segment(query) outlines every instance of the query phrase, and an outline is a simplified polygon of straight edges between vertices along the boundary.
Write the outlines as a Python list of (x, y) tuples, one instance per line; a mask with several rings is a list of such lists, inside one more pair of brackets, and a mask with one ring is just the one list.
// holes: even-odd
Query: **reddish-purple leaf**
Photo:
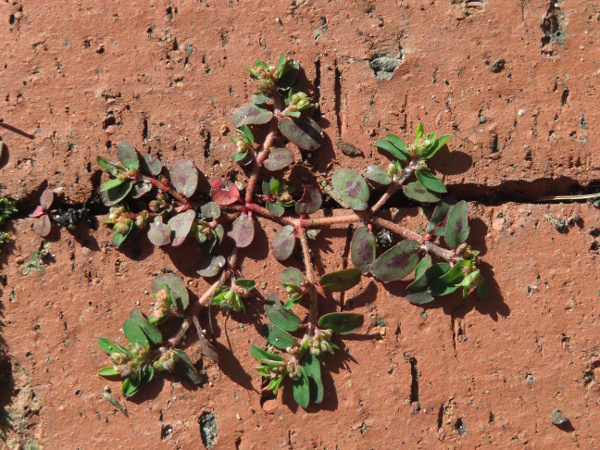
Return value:
[(182, 244), (188, 235), (195, 220), (196, 214), (194, 210), (188, 210), (184, 212), (179, 214), (178, 214), (170, 219), (168, 223), (169, 228), (174, 232), (174, 238), (172, 244), (173, 247), (179, 246)]
[(49, 189), (45, 189), (41, 195), (40, 200), (40, 204), (46, 211), (49, 210), (53, 202), (54, 196), (53, 192)]
[(311, 151), (317, 150), (321, 145), (323, 141), (323, 134), (320, 126), (313, 120), (306, 116), (302, 116), (299, 118), (291, 118), (287, 117), (280, 119), (278, 126), (282, 134), (302, 150)]
[(429, 203), (434, 203), (440, 201), (440, 196), (435, 193), (430, 191), (426, 188), (419, 181), (408, 183), (403, 191), (406, 196), (420, 202)]
[(272, 112), (253, 103), (247, 103), (233, 113), (232, 119), (236, 127), (240, 127), (243, 125), (259, 125), (268, 123), (273, 116)]
[(148, 154), (144, 154), (140, 162), (140, 168), (142, 172), (146, 175), (150, 176), (152, 175), (157, 176), (162, 171), (162, 166), (159, 159), (155, 158)]
[(273, 252), (274, 257), (278, 260), (283, 261), (290, 257), (294, 249), (296, 241), (294, 234), (294, 226), (288, 225), (279, 230), (274, 236), (271, 242), (271, 245)]
[(38, 205), (34, 211), (34, 212), (29, 215), (30, 218), (37, 218), (45, 214), (45, 209), (43, 206), (39, 205)]
[(354, 210), (362, 211), (368, 208), (369, 190), (367, 184), (360, 174), (350, 169), (341, 169), (334, 173), (332, 180), (333, 187), (342, 199), (345, 202)]
[(360, 226), (354, 233), (351, 243), (351, 257), (353, 265), (361, 269), (364, 274), (368, 272), (370, 267), (374, 260), (376, 255), (376, 240), (374, 234), (365, 226)]
[(169, 226), (163, 223), (162, 216), (157, 216), (154, 220), (150, 225), (148, 232), (148, 238), (153, 245), (158, 246), (163, 246), (169, 244), (171, 241), (171, 230)]
[(49, 216), (46, 214), (44, 214), (40, 216), (40, 217), (37, 221), (35, 228), (36, 233), (43, 237), (45, 237), (49, 235), (51, 231), (51, 224)]
[(370, 272), (381, 281), (396, 281), (402, 279), (412, 271), (418, 263), (419, 259), (418, 251), (420, 246), (417, 242), (410, 240), (405, 240), (390, 249), (374, 261), (370, 268)]
[(226, 179), (224, 180), (218, 179), (212, 183), (211, 190), (211, 198), (217, 205), (222, 206), (227, 206), (235, 203), (240, 200), (240, 193), (237, 187), (230, 181)]
[(255, 231), (254, 221), (250, 216), (243, 214), (236, 219), (233, 223), (233, 227), (229, 235), (234, 241), (238, 248), (244, 248), (248, 246), (252, 243), (254, 237)]
[(271, 171), (275, 171), (283, 169), (287, 167), (294, 162), (294, 155), (292, 151), (286, 148), (278, 148), (271, 151), (268, 157), (264, 162), (264, 166), (267, 170)]
[(448, 213), (445, 234), (445, 241), (448, 246), (453, 249), (466, 241), (469, 235), (470, 231), (468, 224), (468, 205), (465, 201), (461, 201), (454, 206)]
[(296, 203), (295, 208), (297, 214), (311, 214), (319, 210), (321, 206), (322, 202), (322, 197), (320, 191), (316, 188), (310, 185), (305, 186), (303, 195), (301, 199)]
[(211, 256), (203, 258), (199, 261), (199, 265), (198, 274), (204, 277), (209, 278), (218, 275), (221, 270), (225, 265), (226, 261), (224, 257), (219, 255), (220, 256)]
[(187, 197), (191, 197), (196, 191), (198, 184), (198, 171), (191, 160), (183, 160), (176, 162), (170, 171), (170, 178), (173, 186), (177, 192)]

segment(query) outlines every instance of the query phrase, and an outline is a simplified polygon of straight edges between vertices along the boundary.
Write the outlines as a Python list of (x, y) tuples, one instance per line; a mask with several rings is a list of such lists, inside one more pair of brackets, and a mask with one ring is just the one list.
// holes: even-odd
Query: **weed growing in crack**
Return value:
[[(146, 317), (136, 308), (122, 326), (128, 345), (100, 338), (100, 347), (111, 357), (111, 365), (100, 370), (101, 376), (123, 376), (122, 394), (130, 398), (152, 379), (156, 371), (173, 371), (194, 384), (201, 382), (201, 373), (180, 347), (185, 334), (193, 324), (203, 347), (203, 356), (216, 360), (218, 356), (199, 323), (198, 313), (211, 304), (226, 311), (243, 312), (257, 285), (242, 275), (236, 264), (238, 255), (254, 241), (257, 215), (282, 225), (269, 244), (275, 259), (284, 262), (300, 247), (305, 269), (284, 268), (279, 279), (288, 296), (283, 302), (274, 294), (268, 295), (264, 307), (269, 322), (263, 325), (264, 346), (251, 345), (251, 353), (259, 363), (258, 371), (267, 381), (266, 386), (276, 394), (283, 384), (290, 383), (295, 401), (304, 408), (324, 400), (321, 372), (326, 368), (326, 355), (336, 353), (340, 337), (360, 331), (364, 320), (362, 315), (348, 312), (320, 313), (322, 302), (332, 301), (331, 292), (343, 292), (359, 284), (363, 277), (372, 277), (381, 282), (397, 281), (413, 273), (415, 278), (406, 289), (405, 297), (413, 304), (425, 304), (462, 288), (463, 297), (475, 289), (481, 299), (486, 297), (487, 286), (477, 266), (478, 253), (465, 243), (469, 236), (468, 203), (445, 198), (446, 186), (426, 165), (451, 137), (426, 134), (422, 123), (417, 127), (414, 144), (408, 145), (392, 133), (374, 144), (391, 156), (389, 167), (368, 166), (363, 174), (343, 167), (331, 176), (332, 192), (351, 209), (344, 214), (327, 217), (316, 215), (322, 207), (322, 195), (318, 186), (306, 185), (295, 189), (278, 175), (296, 162), (294, 150), (278, 143), (285, 139), (302, 152), (317, 152), (324, 138), (319, 124), (310, 117), (316, 106), (297, 82), (300, 64), (283, 56), (276, 65), (258, 61), (246, 69), (259, 85), (251, 100), (233, 113), (235, 130), (231, 137), (235, 147), (232, 159), (250, 173), (244, 190), (225, 178), (212, 181), (209, 200), (196, 192), (201, 175), (191, 160), (180, 161), (167, 168), (157, 158), (139, 154), (129, 142), (122, 142), (117, 148), (118, 163), (98, 156), (98, 164), (111, 176), (100, 187), (103, 203), (111, 209), (105, 223), (113, 229), (113, 245), (119, 248), (144, 232), (153, 245), (177, 247), (196, 239), (204, 254), (198, 269), (199, 276), (218, 279), (192, 303), (185, 285), (175, 274), (165, 274), (155, 278), (152, 288), (156, 299), (153, 311)], [(311, 242), (318, 239), (321, 228), (357, 223), (350, 247), (352, 267), (319, 275), (312, 264)], [(424, 234), (419, 234), (390, 219), (381, 210), (389, 199), (398, 192), (417, 202), (435, 206)], [(160, 330), (164, 322), (179, 320), (177, 332), (167, 339)], [(43, 198), (34, 217), (47, 218), (52, 199)], [(232, 251), (225, 255), (222, 243), (228, 237), (233, 243)], [(399, 236), (401, 241), (392, 247), (390, 233)], [(371, 194), (382, 188), (387, 189), (378, 197)], [(262, 126), (268, 127), (266, 134), (256, 132)]]

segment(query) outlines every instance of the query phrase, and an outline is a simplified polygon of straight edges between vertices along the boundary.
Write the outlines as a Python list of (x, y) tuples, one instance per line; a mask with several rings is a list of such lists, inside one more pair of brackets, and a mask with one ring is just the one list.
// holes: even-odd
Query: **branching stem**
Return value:
[(318, 321), (318, 299), (317, 282), (312, 263), (307, 237), (304, 229), (300, 229), (298, 236), (300, 240), (302, 249), (304, 262), (306, 270), (306, 276), (308, 280), (309, 286), (310, 305), (308, 323), (308, 333), (312, 335), (314, 329)]

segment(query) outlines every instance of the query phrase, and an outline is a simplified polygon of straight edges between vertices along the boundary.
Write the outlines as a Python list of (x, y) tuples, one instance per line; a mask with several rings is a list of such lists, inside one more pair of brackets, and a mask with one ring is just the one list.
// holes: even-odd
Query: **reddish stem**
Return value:
[(253, 170), (246, 189), (245, 200), (246, 204), (254, 202), (253, 201), (254, 190), (264, 161), (269, 155), (272, 143), (277, 133), (277, 120), (272, 121), (270, 130), (266, 137), (262, 147), (262, 151), (258, 154), (253, 163)]

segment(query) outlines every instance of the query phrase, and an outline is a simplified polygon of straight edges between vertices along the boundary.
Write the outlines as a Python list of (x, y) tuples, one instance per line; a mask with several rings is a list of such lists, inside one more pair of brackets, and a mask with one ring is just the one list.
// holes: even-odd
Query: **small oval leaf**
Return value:
[(369, 190), (367, 184), (360, 174), (350, 169), (341, 169), (334, 173), (332, 180), (333, 187), (342, 199), (344, 201), (354, 210), (362, 211), (368, 208)]
[(406, 196), (417, 201), (427, 203), (434, 203), (439, 201), (440, 197), (435, 193), (430, 191), (426, 188), (421, 183), (417, 181), (418, 182), (412, 182), (407, 185), (406, 186), (403, 191)]
[(117, 155), (120, 161), (124, 167), (130, 170), (138, 170), (140, 166), (138, 154), (130, 142), (126, 141), (122, 141), (118, 146), (117, 151)]
[(163, 339), (160, 330), (155, 326), (149, 323), (149, 321), (145, 318), (143, 316), (139, 308), (134, 308), (130, 314), (130, 319), (139, 326), (139, 327), (144, 333), (152, 345), (157, 345), (161, 343)]
[(243, 125), (259, 125), (268, 123), (273, 118), (273, 113), (270, 111), (253, 103), (247, 103), (233, 113), (232, 118), (235, 126), (239, 128)]
[(208, 219), (215, 219), (219, 218), (221, 213), (219, 205), (218, 205), (214, 202), (209, 202), (201, 206), (201, 212), (204, 217)]
[(401, 161), (406, 161), (407, 158), (402, 151), (396, 147), (393, 143), (388, 140), (381, 140), (377, 141), (375, 145), (379, 148), (386, 150), (388, 152), (398, 160)]
[(365, 275), (368, 272), (371, 265), (375, 259), (376, 253), (376, 239), (373, 233), (365, 226), (360, 226), (354, 233), (350, 246), (352, 263), (356, 267), (360, 268)]
[(51, 230), (51, 222), (48, 214), (44, 214), (40, 216), (35, 225), (35, 229), (36, 233), (42, 237), (46, 237), (50, 234)]
[(233, 223), (233, 227), (229, 235), (234, 241), (238, 248), (244, 248), (250, 245), (254, 239), (255, 231), (255, 227), (253, 219), (250, 216), (243, 214), (236, 219)]
[(285, 350), (289, 347), (293, 347), (298, 345), (297, 340), (290, 334), (286, 331), (272, 324), (264, 324), (263, 327), (263, 334), (269, 343), (275, 347), (281, 350)]
[(315, 121), (310, 118), (302, 115), (300, 118), (290, 118), (288, 117), (280, 119), (278, 126), (282, 134), (288, 139), (302, 150), (311, 151), (317, 150), (321, 145), (323, 141), (323, 134), (320, 126)]
[(270, 171), (274, 171), (281, 170), (287, 167), (294, 162), (294, 155), (292, 151), (286, 148), (276, 148), (270, 152), (268, 157), (263, 163), (265, 168)]
[(420, 260), (415, 269), (414, 276), (415, 280), (422, 276), (430, 266), (432, 261), (432, 259), (430, 256), (426, 256)]
[(179, 277), (172, 273), (166, 273), (157, 276), (153, 281), (152, 286), (152, 290), (155, 294), (165, 286), (168, 287), (180, 310), (183, 311), (189, 306), (189, 294), (185, 285)]
[(133, 320), (129, 318), (125, 320), (123, 327), (123, 331), (126, 338), (133, 344), (138, 342), (145, 348), (149, 350), (150, 344), (146, 335), (142, 330)]
[(271, 242), (271, 247), (273, 252), (273, 256), (279, 261), (283, 261), (289, 258), (293, 252), (296, 242), (296, 238), (294, 234), (294, 226), (288, 225), (277, 231)]
[(267, 363), (272, 362), (282, 362), (286, 360), (283, 357), (279, 355), (265, 351), (254, 345), (251, 345), (250, 349), (253, 357), (257, 360), (262, 363), (263, 362)]
[(329, 273), (324, 275), (320, 278), (319, 283), (322, 287), (332, 292), (341, 292), (351, 288), (359, 283), (362, 273), (362, 269), (354, 267), (356, 268), (350, 268)]
[(372, 182), (377, 184), (386, 186), (390, 184), (392, 180), (386, 170), (381, 167), (377, 165), (372, 165), (367, 168), (365, 174), (365, 178)]
[(49, 189), (45, 189), (42, 193), (40, 197), (40, 204), (45, 211), (49, 210), (52, 204), (54, 199), (54, 195), (53, 191)]
[(295, 208), (296, 213), (301, 215), (304, 214), (310, 214), (314, 213), (319, 210), (322, 204), (322, 197), (320, 191), (316, 188), (310, 185), (305, 186), (302, 198), (296, 203)]
[(447, 190), (442, 180), (439, 179), (429, 172), (423, 171), (417, 171), (415, 174), (419, 182), (426, 188), (430, 191), (437, 193), (447, 193)]
[(304, 283), (304, 279), (302, 274), (300, 270), (294, 267), (291, 267), (284, 269), (279, 278), (280, 284), (287, 287), (287, 285), (300, 287)]
[(337, 334), (349, 334), (357, 331), (363, 326), (364, 318), (361, 314), (355, 313), (331, 313), (322, 316), (319, 318), (318, 323), (319, 328), (326, 329), (330, 329)]
[(396, 281), (402, 279), (414, 269), (419, 260), (418, 249), (419, 251), (419, 244), (411, 240), (406, 240), (401, 242), (387, 251), (374, 261), (370, 268), (370, 272), (380, 281)]
[(171, 218), (168, 223), (168, 226), (174, 234), (172, 245), (173, 247), (179, 246), (183, 243), (190, 232), (192, 226), (196, 218), (196, 214), (195, 211), (190, 209)]
[(154, 158), (148, 154), (144, 154), (140, 162), (140, 169), (143, 174), (150, 176), (154, 175), (155, 176), (159, 175), (162, 170), (162, 166), (160, 161), (158, 158)]
[(176, 191), (186, 197), (191, 197), (196, 191), (198, 184), (198, 171), (194, 164), (191, 160), (184, 159), (184, 160), (179, 161), (170, 169), (170, 176), (171, 182)]
[(133, 186), (132, 181), (126, 180), (118, 186), (101, 193), (102, 200), (105, 206), (113, 206), (118, 203), (125, 199), (131, 190)]
[(310, 393), (310, 401), (317, 404), (322, 402), (324, 395), (324, 390), (321, 375), (321, 367), (319, 359), (308, 351), (301, 364), (305, 371), (309, 381)]
[(203, 375), (199, 372), (191, 361), (188, 355), (184, 351), (177, 349), (173, 349), (173, 352), (180, 358), (175, 363), (175, 368), (179, 376), (193, 384), (200, 384), (204, 379)]
[(212, 183), (211, 190), (211, 198), (217, 205), (222, 206), (227, 206), (237, 202), (240, 198), (240, 193), (237, 187), (230, 181), (226, 179), (224, 180), (218, 179)]
[(296, 332), (301, 323), (301, 319), (292, 312), (284, 308), (279, 299), (275, 294), (271, 294), (266, 298), (264, 309), (267, 316), (273, 323), (282, 329), (289, 332)]
[(226, 262), (225, 258), (220, 255), (218, 256), (213, 256), (202, 258), (199, 262), (199, 268), (196, 272), (200, 275), (207, 278), (213, 277), (219, 274), (222, 268), (225, 266)]
[(453, 249), (467, 240), (470, 230), (468, 223), (468, 204), (464, 201), (460, 201), (448, 213), (445, 231), (445, 241), (448, 246)]
[(157, 216), (154, 220), (150, 225), (148, 232), (148, 238), (151, 243), (156, 246), (163, 246), (169, 244), (171, 241), (171, 230), (169, 226), (163, 223), (162, 216)]
[(412, 283), (406, 288), (405, 296), (410, 303), (417, 304), (425, 304), (435, 299), (428, 291), (428, 288), (431, 283), (446, 274), (451, 269), (448, 263), (439, 263), (430, 267)]
[(131, 191), (132, 197), (136, 199), (141, 197), (152, 190), (152, 184), (148, 183), (145, 183), (141, 182), (143, 183), (138, 183), (134, 185)]
[(427, 233), (431, 233), (438, 229), (445, 227), (445, 223), (443, 223), (446, 219), (448, 212), (456, 202), (455, 200), (449, 198), (445, 198), (437, 204), (432, 214), (430, 221), (427, 226), (426, 231)]

